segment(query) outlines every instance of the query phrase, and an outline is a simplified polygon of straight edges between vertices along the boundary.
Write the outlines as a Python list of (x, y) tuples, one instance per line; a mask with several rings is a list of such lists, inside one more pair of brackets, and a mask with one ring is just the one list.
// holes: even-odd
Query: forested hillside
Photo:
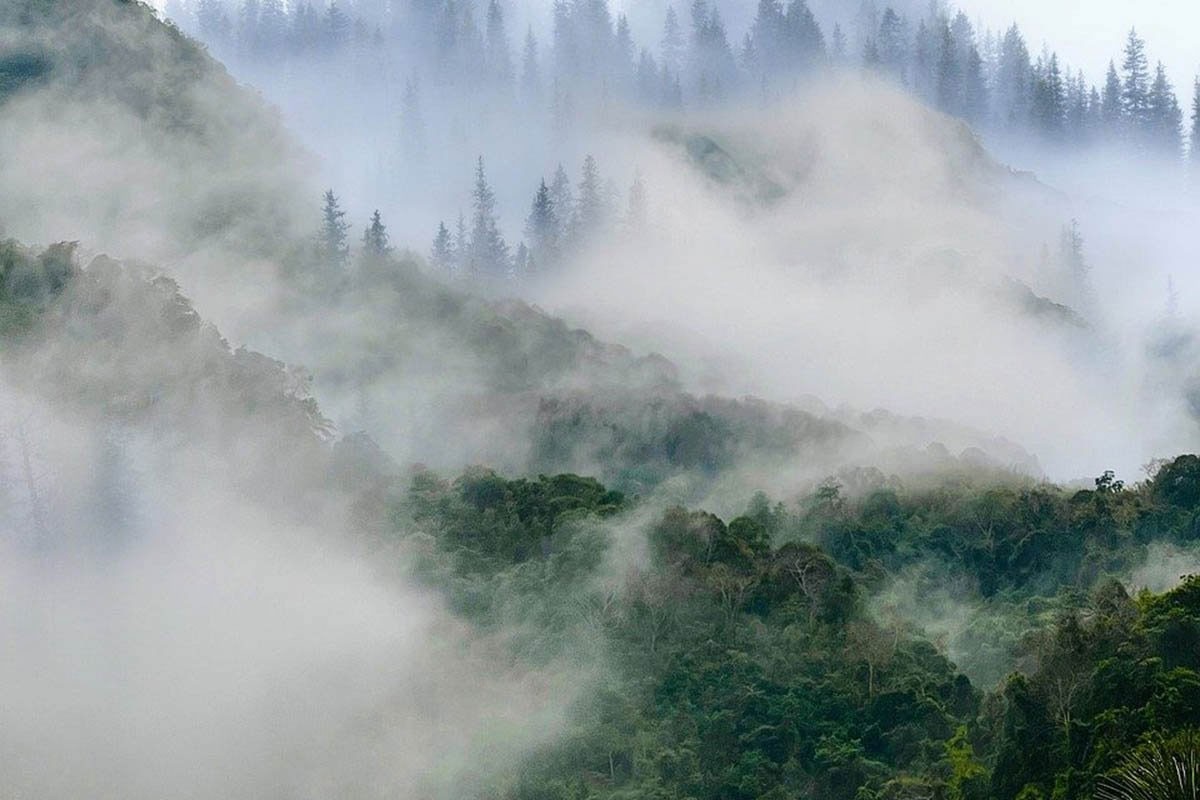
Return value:
[[(1182, 158), (1181, 111), (1163, 72), (1152, 81), (1140, 38), (1129, 35), (1124, 69), (1102, 96), (1049, 52), (1032, 60), (1018, 30), (988, 34), (937, 4), (925, 15), (865, 7), (856, 31), (822, 23), (802, 0), (760, 2), (738, 47), (714, 2), (670, 12), (658, 47), (640, 46), (629, 20), (600, 0), (553, 3), (550, 49), (531, 28), (515, 57), (511, 3), (172, 0), (165, 14), (133, 0), (16, 0), (0, 7), (0, 579), (0, 785), (15, 797), (112, 800), (262, 798), (585, 800), (1174, 800), (1169, 783), (1200, 760), (1200, 488), (1196, 326), (1172, 280), (1159, 313), (1158, 263), (1139, 273), (1133, 238), (1089, 248), (1073, 198), (991, 154), (988, 137), (1028, 134), (1062, 148), (1095, 144)], [(274, 75), (262, 93), (234, 79), (206, 48), (256, 76)], [(312, 131), (289, 109), (316, 86)], [(1091, 267), (1127, 258), (1115, 287)], [(325, 177), (362, 171), (336, 192)]]
[[(607, 665), (606, 673), (573, 705), (564, 740), (523, 763), (501, 794), (507, 797), (828, 797), (1087, 798), (1124, 768), (1136, 745), (1194, 724), (1200, 675), (1194, 639), (1200, 619), (1194, 577), (1166, 594), (1138, 593), (1115, 580), (1147, 559), (1147, 547), (1193, 543), (1198, 509), (1197, 458), (1187, 455), (1161, 467), (1153, 479), (1130, 489), (1104, 475), (1092, 490), (1069, 492), (1047, 484), (1007, 488), (948, 484), (927, 492), (877, 486), (851, 499), (834, 481), (794, 505), (775, 504), (761, 495), (729, 522), (699, 511), (646, 506), (589, 480), (567, 475), (512, 481), (478, 469), (451, 481), (423, 472), (360, 506), (360, 514), (389, 518), (373, 535), (411, 556), (415, 575), (447, 592), (453, 608), (486, 629), (512, 628), (514, 656), (535, 663), (558, 659)], [(940, 584), (969, 584), (973, 620), (955, 644), (979, 679), (971, 680), (902, 608), (886, 602), (887, 588), (906, 580), (914, 563), (941, 570)]]

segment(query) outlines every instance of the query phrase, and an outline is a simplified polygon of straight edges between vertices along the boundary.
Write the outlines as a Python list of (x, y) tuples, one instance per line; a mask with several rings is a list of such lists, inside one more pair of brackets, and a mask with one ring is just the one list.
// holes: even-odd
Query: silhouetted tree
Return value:
[(1123, 110), (1131, 130), (1139, 141), (1144, 141), (1146, 132), (1151, 126), (1149, 106), (1149, 71), (1144, 42), (1133, 29), (1129, 33), (1125, 49), (1123, 65), (1122, 100)]
[(477, 162), (475, 185), (473, 195), (474, 209), (468, 260), (468, 272), (473, 276), (501, 277), (507, 275), (510, 266), (508, 248), (498, 228), (495, 196), (486, 178), (482, 155)]
[(318, 243), (321, 256), (329, 266), (344, 266), (349, 250), (347, 236), (349, 225), (345, 220), (345, 213), (341, 208), (335, 195), (331, 189), (325, 193), (322, 220), (322, 227)]
[(369, 223), (364, 232), (363, 241), (363, 254), (372, 258), (382, 258), (390, 252), (389, 239), (386, 228), (382, 221), (379, 210), (375, 210)]
[(530, 255), (538, 270), (544, 270), (555, 265), (559, 257), (559, 243), (560, 223), (549, 188), (543, 178), (536, 193), (526, 222), (525, 231), (530, 243)]
[(440, 222), (432, 245), (430, 257), (431, 265), (436, 269), (450, 275), (455, 272), (455, 248), (452, 236), (444, 222)]
[(1149, 92), (1147, 103), (1147, 113), (1149, 117), (1149, 128), (1147, 133), (1152, 150), (1160, 155), (1178, 160), (1182, 152), (1182, 137), (1183, 113), (1173, 89), (1167, 77), (1164, 65), (1160, 62), (1156, 65), (1155, 76)]

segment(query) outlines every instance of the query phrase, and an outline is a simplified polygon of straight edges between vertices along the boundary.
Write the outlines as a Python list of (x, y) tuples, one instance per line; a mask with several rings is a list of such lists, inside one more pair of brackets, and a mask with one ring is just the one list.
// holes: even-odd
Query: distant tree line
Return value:
[[(555, 0), (548, 49), (529, 29), (515, 51), (501, 1), (489, 0), (477, 16), (474, 4), (460, 0), (410, 0), (388, 3), (361, 0), (352, 7), (338, 0), (170, 0), (167, 13), (211, 43), (242, 56), (266, 61), (349, 53), (366, 60), (396, 66), (398, 52), (409, 60), (403, 68), (436, 84), (470, 94), (482, 92), (518, 106), (547, 108), (556, 127), (569, 128), (574, 118), (615, 98), (663, 110), (700, 105), (749, 94), (773, 98), (791, 89), (801, 77), (832, 67), (860, 67), (886, 76), (935, 107), (991, 132), (1028, 136), (1059, 145), (1124, 144), (1143, 154), (1200, 159), (1200, 78), (1194, 83), (1190, 109), (1184, 109), (1161, 63), (1152, 65), (1144, 40), (1131, 30), (1121, 55), (1113, 59), (1102, 83), (1094, 83), (1047, 48), (1035, 57), (1016, 24), (1002, 33), (976, 30), (965, 14), (934, 5), (916, 20), (864, 0), (851, 38), (835, 23), (828, 36), (804, 0), (759, 0), (755, 18), (738, 46), (733, 46), (717, 3), (692, 0), (683, 16), (669, 5), (659, 41), (651, 46), (635, 43), (626, 16), (612, 13), (606, 0)], [(401, 101), (411, 137), (418, 139), (419, 81), (406, 80)]]
[(620, 204), (619, 193), (613, 184), (602, 180), (596, 159), (589, 154), (583, 161), (578, 188), (574, 189), (563, 165), (558, 166), (549, 184), (542, 178), (533, 196), (524, 227), (524, 238), (513, 250), (499, 229), (495, 195), (487, 180), (483, 157), (477, 160), (470, 221), (460, 214), (454, 232), (443, 222), (439, 223), (430, 254), (431, 265), (450, 277), (473, 279), (501, 279), (526, 278), (555, 272), (568, 257), (587, 245), (619, 230), (634, 236), (647, 228), (646, 190), (640, 175), (636, 177), (629, 191), (623, 214), (618, 211)]

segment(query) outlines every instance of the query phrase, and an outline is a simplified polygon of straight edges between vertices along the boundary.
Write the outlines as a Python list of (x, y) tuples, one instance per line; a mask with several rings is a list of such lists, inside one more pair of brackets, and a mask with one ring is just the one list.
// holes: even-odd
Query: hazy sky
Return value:
[(1101, 82), (1109, 59), (1118, 55), (1129, 29), (1136, 25), (1140, 35), (1147, 40), (1150, 60), (1163, 60), (1179, 94), (1190, 99), (1193, 78), (1200, 69), (1200, 0), (960, 0), (956, 4), (971, 17), (994, 27), (1000, 27), (1016, 21), (1024, 32), (1035, 55), (1046, 42), (1074, 67), (1082, 67), (1090, 81)]

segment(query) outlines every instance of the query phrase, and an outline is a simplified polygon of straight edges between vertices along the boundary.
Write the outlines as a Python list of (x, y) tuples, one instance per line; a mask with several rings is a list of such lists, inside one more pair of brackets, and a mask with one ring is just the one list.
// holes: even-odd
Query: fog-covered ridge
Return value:
[[(47, 798), (503, 798), (507, 800), (999, 799), (1130, 797), (1130, 787), (1200, 757), (1200, 584), (1194, 576), (1200, 515), (1195, 324), (1190, 312), (1193, 203), (1172, 160), (1155, 167), (1139, 118), (1088, 130), (1034, 115), (998, 135), (1010, 98), (981, 100), (967, 67), (992, 41), (936, 7), (901, 9), (919, 33), (888, 68), (856, 68), (899, 15), (851, 17), (838, 3), (695, 4), (664, 52), (632, 58), (637, 42), (655, 42), (665, 2), (610, 13), (603, 0), (518, 8), (500, 3), (243, 3), (225, 25), (218, 0), (199, 1), (206, 46), (129, 0), (20, 0), (0, 8), (0, 494), (0, 775), (11, 794)], [(1054, 104), (1052, 54), (1026, 74), (1041, 115)], [(942, 35), (936, 63), (920, 47)], [(530, 57), (515, 55), (527, 23)], [(743, 51), (727, 46), (754, 26)]]

